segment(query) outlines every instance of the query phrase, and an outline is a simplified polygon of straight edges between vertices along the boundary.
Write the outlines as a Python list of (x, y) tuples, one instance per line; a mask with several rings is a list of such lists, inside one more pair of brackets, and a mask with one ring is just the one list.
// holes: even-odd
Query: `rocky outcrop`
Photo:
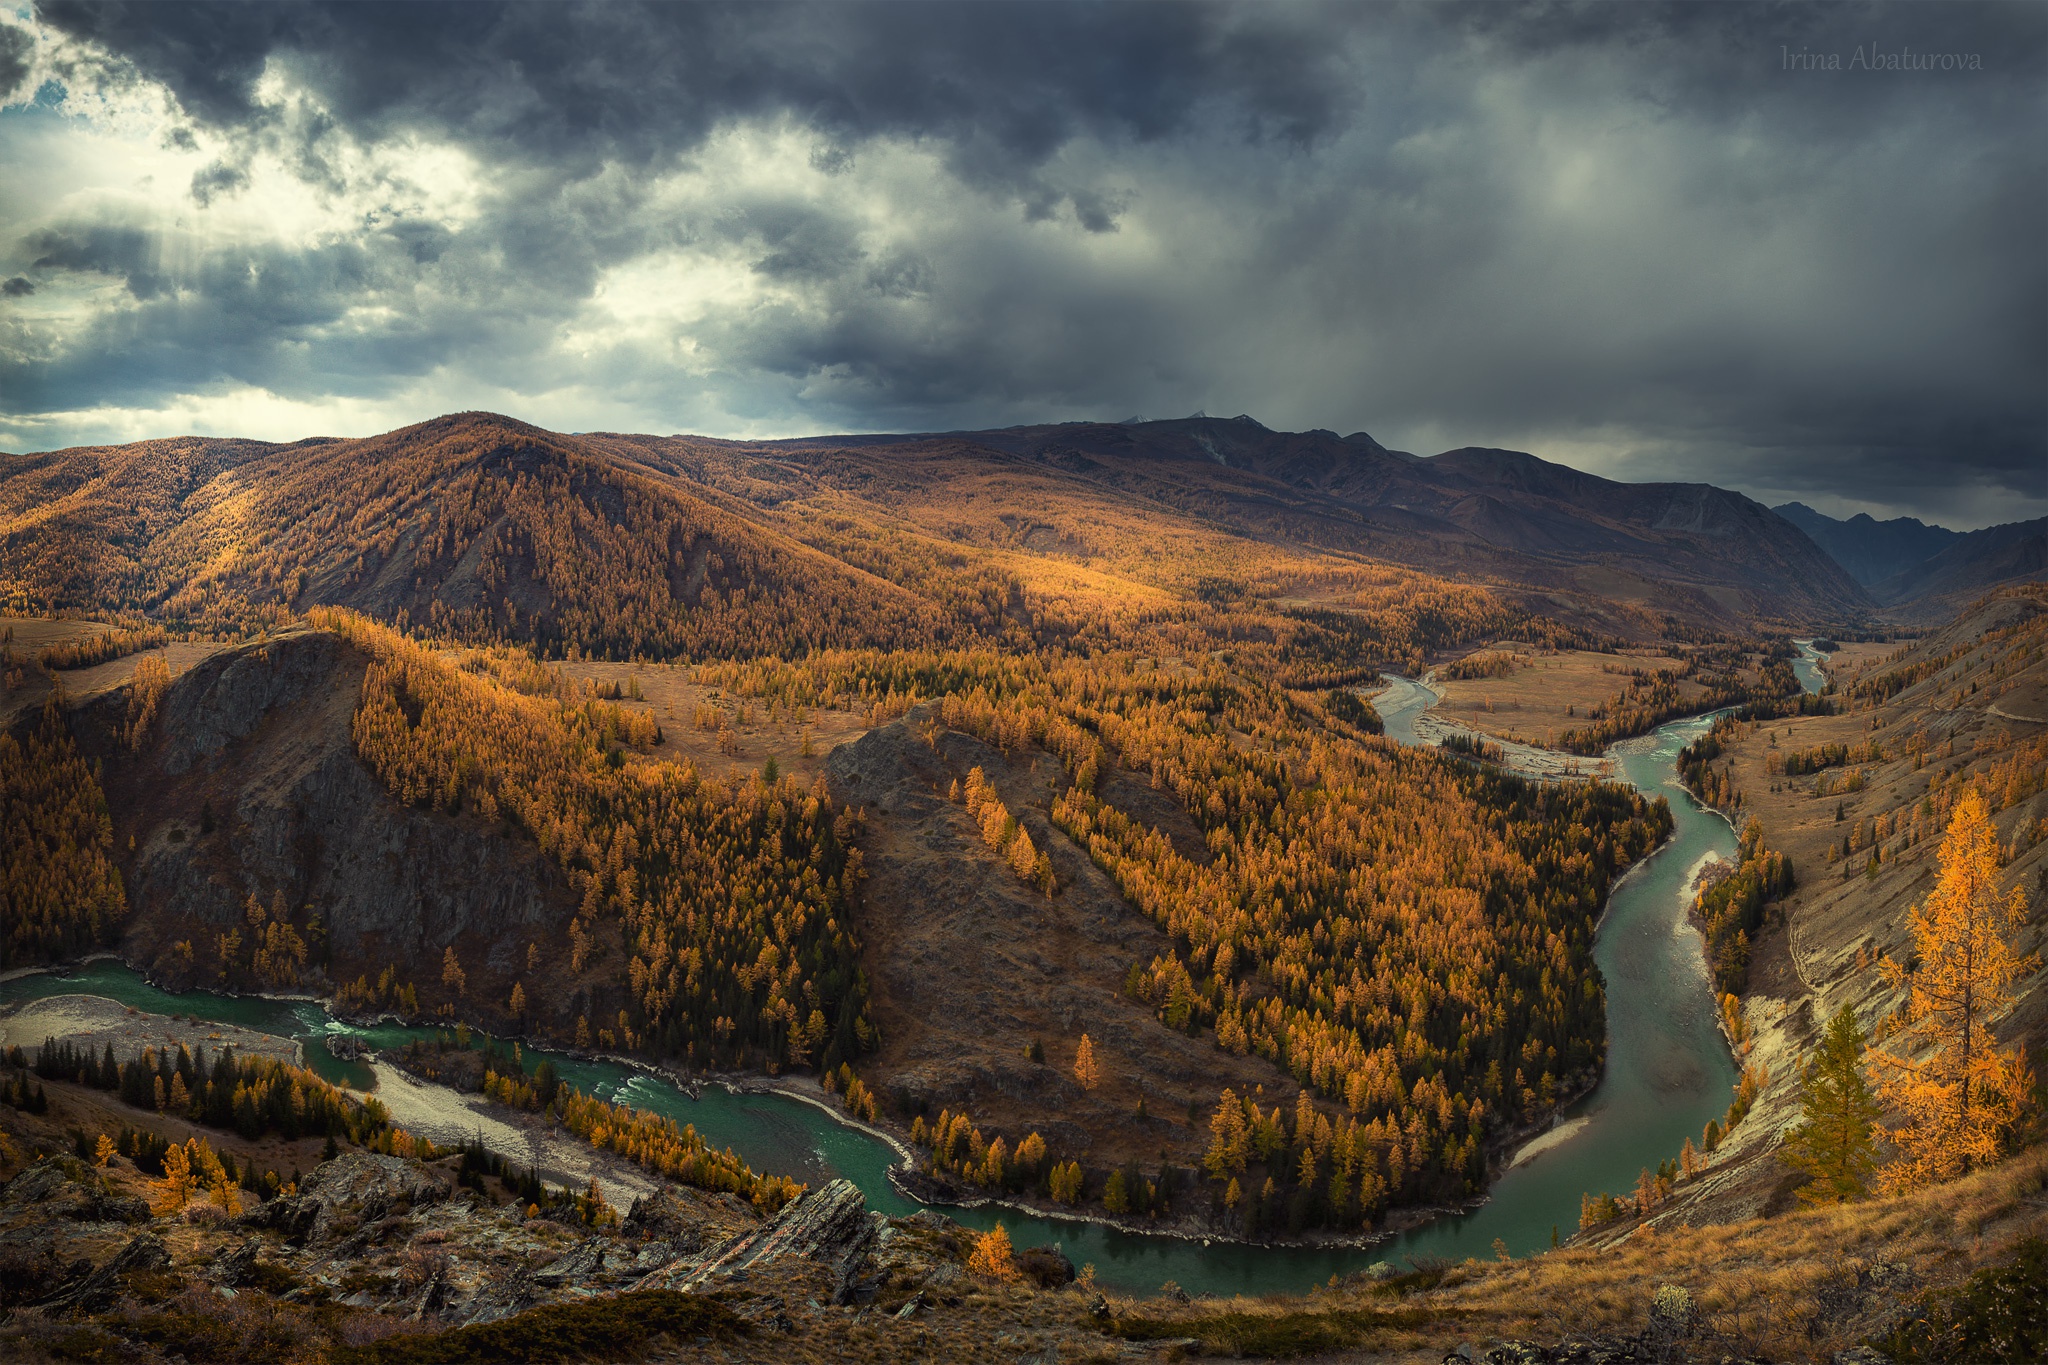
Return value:
[(1048, 1244), (1028, 1248), (1014, 1255), (1014, 1263), (1022, 1276), (1042, 1289), (1056, 1289), (1075, 1281), (1077, 1273), (1072, 1262), (1057, 1245)]
[(238, 1288), (249, 1283), (254, 1279), (261, 1243), (259, 1238), (252, 1236), (247, 1238), (237, 1247), (220, 1249), (207, 1265), (205, 1273), (207, 1278), (215, 1284), (229, 1288)]
[(90, 1313), (111, 1301), (122, 1289), (121, 1277), (129, 1272), (164, 1268), (171, 1264), (171, 1255), (155, 1232), (145, 1231), (138, 1234), (110, 1259), (31, 1307), (47, 1313)]
[(701, 1197), (686, 1198), (673, 1187), (663, 1187), (636, 1199), (621, 1226), (621, 1233), (629, 1238), (638, 1238), (648, 1245), (642, 1253), (643, 1261), (655, 1255), (670, 1259), (694, 1254), (704, 1249), (703, 1231), (706, 1216)]
[(297, 1242), (312, 1244), (357, 1231), (361, 1225), (446, 1200), (451, 1186), (418, 1161), (354, 1150), (321, 1165), (304, 1180), (297, 1194), (276, 1199), (260, 1207), (244, 1220), (252, 1225), (278, 1229)]
[(351, 725), (367, 660), (335, 634), (303, 629), (208, 656), (174, 681), (139, 752), (120, 737), (128, 715), (125, 689), (94, 698), (75, 715), (73, 726), (83, 750), (100, 761), (132, 909), (120, 945), (123, 957), (175, 988), (211, 983), (210, 956), (183, 953), (180, 943), (211, 944), (220, 932), (242, 931), (249, 897), (268, 908), (281, 896), (300, 933), (316, 946), (301, 984), (318, 987), (321, 964), (334, 982), (397, 964), (403, 977), (434, 988), (444, 948), (455, 945), (476, 1000), (501, 1000), (523, 966), (528, 943), (558, 943), (576, 907), (561, 870), (531, 843), (481, 820), (401, 805), (355, 756)]
[(849, 1181), (839, 1178), (795, 1201), (759, 1230), (737, 1237), (701, 1256), (681, 1259), (643, 1278), (636, 1288), (694, 1289), (716, 1279), (739, 1277), (753, 1268), (787, 1258), (803, 1258), (824, 1266), (832, 1273), (832, 1303), (843, 1304), (871, 1297), (877, 1282), (868, 1265), (883, 1219), (867, 1210), (861, 1191)]
[(82, 1162), (66, 1157), (49, 1157), (32, 1164), (0, 1188), (0, 1203), (34, 1207), (38, 1217), (46, 1220), (61, 1219), (92, 1223), (139, 1223), (149, 1221), (149, 1208), (142, 1199), (115, 1193)]

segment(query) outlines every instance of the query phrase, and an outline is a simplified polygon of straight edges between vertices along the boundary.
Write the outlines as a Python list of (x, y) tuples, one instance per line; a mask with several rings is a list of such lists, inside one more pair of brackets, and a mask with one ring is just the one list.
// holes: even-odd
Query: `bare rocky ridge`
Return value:
[[(1188, 1118), (1189, 1103), (1201, 1105), (1202, 1122), (1225, 1085), (1248, 1092), (1263, 1085), (1265, 1104), (1293, 1104), (1293, 1078), (1257, 1057), (1239, 1057), (1163, 1025), (1147, 1006), (1121, 993), (1126, 971), (1169, 950), (1169, 941), (1045, 815), (1063, 775), (1057, 760), (1035, 749), (1007, 755), (966, 734), (942, 729), (926, 742), (927, 707), (834, 751), (826, 767), (834, 798), (869, 815), (863, 849), (869, 874), (861, 927), (882, 1049), (865, 1068), (906, 1112), (964, 1107), (986, 1131), (1002, 1130), (1013, 1142), (1036, 1129), (1056, 1151), (1096, 1165), (1157, 1160), (1163, 1149), (1188, 1162), (1208, 1139)], [(1024, 882), (984, 844), (963, 807), (947, 799), (949, 787), (978, 765), (1053, 865), (1060, 891), (1049, 899)], [(1089, 1034), (1104, 1081), (1096, 1091), (1084, 1092), (1070, 1070), (1081, 1033)], [(1127, 773), (1104, 778), (1107, 797), (1171, 803)], [(1200, 839), (1182, 812), (1175, 842)], [(1025, 1049), (1035, 1039), (1044, 1042), (1045, 1064), (1029, 1061)], [(1142, 1094), (1149, 1117), (1133, 1117)]]

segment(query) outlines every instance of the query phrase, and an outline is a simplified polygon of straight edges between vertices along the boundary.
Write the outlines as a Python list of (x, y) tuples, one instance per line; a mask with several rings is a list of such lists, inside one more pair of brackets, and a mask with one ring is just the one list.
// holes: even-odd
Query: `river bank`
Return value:
[(147, 1049), (166, 1054), (182, 1047), (195, 1053), (202, 1048), (213, 1054), (230, 1047), (240, 1056), (267, 1056), (294, 1066), (303, 1062), (303, 1048), (296, 1040), (223, 1023), (188, 1021), (180, 1017), (146, 1014), (106, 997), (84, 994), (61, 994), (0, 1007), (0, 1048), (20, 1047), (31, 1056), (48, 1039), (70, 1043), (96, 1058), (110, 1046), (118, 1063), (139, 1059)]
[(579, 1191), (595, 1180), (608, 1202), (621, 1209), (661, 1188), (658, 1180), (634, 1164), (611, 1155), (535, 1116), (416, 1077), (398, 1065), (381, 1059), (371, 1061), (379, 1082), (376, 1099), (385, 1106), (395, 1125), (446, 1148), (477, 1140), (496, 1155), (533, 1170), (547, 1183)]

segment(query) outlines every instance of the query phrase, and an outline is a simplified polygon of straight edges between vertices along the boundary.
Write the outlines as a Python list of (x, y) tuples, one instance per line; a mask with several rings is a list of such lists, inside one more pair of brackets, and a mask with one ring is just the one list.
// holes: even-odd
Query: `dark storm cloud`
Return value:
[(23, 83), (30, 71), (29, 57), (32, 45), (27, 35), (19, 30), (9, 27), (0, 27), (0, 99), (9, 96)]
[(262, 123), (270, 116), (253, 93), (268, 61), (279, 57), (340, 121), (369, 136), (427, 129), (459, 138), (499, 159), (585, 172), (608, 160), (643, 168), (685, 152), (727, 119), (790, 114), (850, 145), (881, 134), (943, 138), (954, 170), (972, 184), (1029, 188), (1034, 170), (1075, 137), (1095, 133), (1156, 140), (1183, 128), (1198, 109), (1228, 101), (1261, 136), (1306, 143), (1344, 117), (1359, 95), (1312, 16), (1192, 5), (1091, 5), (1054, 8), (1034, 3), (741, 5), (215, 4), (42, 4), (37, 12), (56, 28), (104, 47), (171, 90), (192, 118), (222, 129)]
[[(164, 142), (209, 149), (178, 182), (201, 209), (261, 199), (269, 164), (356, 216), (354, 232), (297, 243), (195, 238), (175, 223), (79, 200), (22, 223), (0, 265), (27, 284), (115, 279), (132, 302), (0, 354), (0, 383), (17, 413), (159, 403), (228, 382), (299, 399), (397, 394), (433, 375), (454, 407), (471, 391), (582, 394), (526, 414), (563, 425), (919, 429), (1145, 411), (1250, 410), (1273, 425), (1366, 428), (1395, 444), (1531, 446), (1624, 477), (1698, 477), (1759, 492), (1979, 522), (2047, 512), (2043, 412), (2048, 406), (2048, 168), (2042, 131), (2048, 8), (2010, 5), (746, 5), (43, 5), (38, 17), (108, 81), (161, 85), (179, 110)], [(463, 213), (436, 210), (363, 149), (459, 147), (486, 185)], [(1856, 70), (1857, 53), (1972, 57), (1967, 70)], [(781, 127), (802, 133), (796, 169), (751, 176)], [(30, 52), (0, 25), (0, 87)]]

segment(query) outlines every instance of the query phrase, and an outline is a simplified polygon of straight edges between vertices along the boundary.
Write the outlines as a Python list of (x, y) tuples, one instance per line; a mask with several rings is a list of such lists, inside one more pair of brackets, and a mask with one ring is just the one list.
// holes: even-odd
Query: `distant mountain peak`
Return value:
[(1795, 501), (1772, 508), (1775, 513), (1801, 530), (1863, 586), (1869, 588), (1919, 568), (1962, 538), (1959, 533), (1909, 517), (1880, 521), (1863, 512), (1843, 521)]

